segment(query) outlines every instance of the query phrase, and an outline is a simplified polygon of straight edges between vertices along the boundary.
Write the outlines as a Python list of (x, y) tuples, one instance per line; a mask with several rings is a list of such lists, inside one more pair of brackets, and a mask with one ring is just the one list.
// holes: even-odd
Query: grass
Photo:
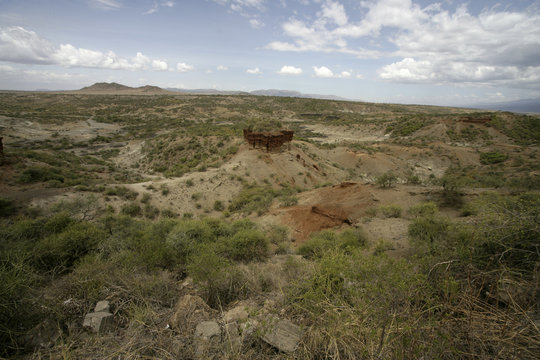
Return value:
[[(391, 132), (392, 146), (427, 147), (429, 138), (415, 138), (418, 131), (441, 119), (449, 123), (467, 115), (467, 110), (272, 97), (192, 95), (135, 97), (1, 93), (0, 115), (58, 126), (89, 119), (119, 125), (119, 131), (79, 142), (58, 134), (42, 141), (8, 141), (3, 179), (7, 186), (39, 189), (44, 186), (74, 188), (117, 199), (120, 213), (104, 209), (98, 200), (63, 203), (39, 211), (7, 198), (0, 198), (0, 357), (69, 358), (190, 358), (193, 354), (191, 339), (165, 326), (180, 293), (197, 294), (216, 310), (224, 311), (242, 300), (271, 304), (266, 309), (303, 326), (304, 336), (295, 354), (280, 354), (260, 340), (256, 332), (243, 344), (242, 355), (234, 355), (225, 345), (214, 357), (266, 359), (288, 357), (301, 359), (416, 358), (458, 358), (469, 359), (508, 358), (535, 359), (540, 351), (539, 333), (536, 325), (538, 272), (538, 193), (525, 191), (539, 189), (537, 155), (532, 147), (515, 147), (516, 151), (478, 148), (483, 166), (452, 166), (436, 183), (436, 190), (426, 184), (425, 192), (440, 191), (439, 202), (420, 203), (405, 210), (395, 206), (368, 209), (366, 216), (403, 216), (409, 222), (409, 256), (397, 259), (388, 251), (393, 245), (382, 239), (371, 244), (360, 227), (319, 232), (295, 249), (286, 228), (267, 225), (263, 228), (245, 217), (264, 214), (274, 201), (284, 206), (296, 205), (298, 188), (243, 183), (244, 187), (229, 203), (197, 193), (196, 198), (208, 197), (209, 205), (224, 218), (193, 220), (193, 214), (158, 209), (156, 195), (168, 196), (163, 206), (172, 206), (169, 186), (148, 187), (155, 195), (140, 195), (120, 183), (139, 182), (146, 171), (174, 177), (208, 169), (230, 159), (239, 151), (241, 130), (253, 120), (261, 125), (285, 118), (303, 119), (305, 124), (328, 124), (346, 126), (366, 123)], [(538, 117), (496, 112), (488, 124), (520, 144), (538, 144)], [(81, 330), (81, 320), (97, 301), (110, 299), (115, 313), (115, 332), (107, 336), (94, 336)], [(62, 331), (53, 348), (30, 350), (23, 348), (24, 334), (42, 323), (53, 323)], [(118, 144), (144, 140), (143, 155), (134, 168), (124, 166)], [(490, 142), (484, 131), (468, 125), (459, 133), (446, 134), (454, 141)], [(468, 203), (468, 187), (512, 188), (510, 195), (481, 194)], [(384, 146), (351, 143), (344, 146), (371, 154), (384, 152)], [(437, 207), (452, 205), (466, 217), (453, 220), (442, 216)], [(318, 136), (292, 122), (296, 137)], [(377, 184), (391, 188), (398, 179), (390, 173)], [(411, 185), (419, 182), (410, 170), (404, 180)], [(193, 187), (199, 180), (185, 180), (179, 187)], [(321, 145), (320, 152), (340, 147)], [(249, 314), (257, 318), (261, 309)]]

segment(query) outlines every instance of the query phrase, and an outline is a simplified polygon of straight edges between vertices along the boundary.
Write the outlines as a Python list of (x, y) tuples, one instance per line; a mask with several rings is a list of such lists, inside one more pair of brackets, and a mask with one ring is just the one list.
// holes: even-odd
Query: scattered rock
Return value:
[(270, 317), (268, 323), (264, 328), (264, 334), (262, 339), (269, 344), (284, 352), (293, 352), (295, 351), (302, 336), (301, 328), (289, 321), (290, 320), (274, 318)]
[(95, 307), (95, 311), (86, 315), (83, 322), (83, 326), (91, 329), (97, 333), (101, 333), (113, 329), (114, 325), (114, 317), (112, 313), (110, 313), (110, 305), (108, 301), (99, 301)]
[(195, 332), (195, 338), (209, 340), (213, 338), (221, 335), (221, 330), (219, 324), (215, 321), (203, 321), (197, 325)]
[(44, 321), (39, 324), (33, 328), (25, 335), (24, 339), (25, 345), (28, 349), (45, 348), (49, 348), (53, 346), (60, 336), (61, 334), (60, 330), (58, 326), (55, 322), (48, 320), (50, 321)]
[(191, 336), (193, 333), (195, 326), (202, 321), (209, 320), (213, 317), (212, 315), (213, 311), (205, 302), (203, 299), (198, 296), (188, 295), (184, 295), (177, 303), (173, 314), (169, 321), (169, 324), (172, 328)]
[(94, 312), (86, 315), (83, 323), (83, 327), (87, 327), (93, 330), (94, 332), (99, 333), (105, 332), (111, 330), (114, 326), (114, 318), (112, 313), (106, 312)]
[(244, 322), (247, 320), (249, 315), (244, 306), (236, 306), (225, 313), (223, 317), (224, 321), (227, 325), (227, 323), (238, 322), (236, 323)]
[(204, 321), (197, 324), (194, 336), (194, 348), (195, 352), (194, 354), (196, 359), (213, 359), (214, 355), (211, 354), (217, 354), (219, 349), (224, 345), (221, 342), (221, 329), (219, 325), (216, 321), (213, 320), (209, 321)]
[(94, 312), (110, 312), (110, 305), (109, 301), (105, 300), (98, 302), (95, 307)]

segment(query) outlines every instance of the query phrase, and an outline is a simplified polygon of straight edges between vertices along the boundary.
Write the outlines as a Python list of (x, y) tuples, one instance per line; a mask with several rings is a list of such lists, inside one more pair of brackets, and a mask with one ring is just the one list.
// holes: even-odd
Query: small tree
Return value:
[(390, 170), (382, 175), (376, 178), (376, 184), (380, 186), (382, 188), (390, 188), (394, 186), (398, 179), (396, 175), (394, 175)]

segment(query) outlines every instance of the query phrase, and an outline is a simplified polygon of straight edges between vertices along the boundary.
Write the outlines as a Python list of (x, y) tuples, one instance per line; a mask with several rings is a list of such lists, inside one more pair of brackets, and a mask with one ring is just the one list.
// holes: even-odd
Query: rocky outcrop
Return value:
[(95, 307), (94, 312), (87, 314), (84, 319), (83, 327), (89, 328), (96, 333), (100, 333), (108, 331), (113, 329), (114, 325), (114, 318), (112, 313), (110, 313), (110, 306), (108, 301), (99, 301)]
[(286, 130), (282, 130), (278, 132), (254, 132), (248, 129), (243, 129), (244, 138), (253, 148), (257, 148), (266, 149), (266, 151), (273, 151), (278, 150), (286, 143), (292, 141), (294, 133), (294, 131)]

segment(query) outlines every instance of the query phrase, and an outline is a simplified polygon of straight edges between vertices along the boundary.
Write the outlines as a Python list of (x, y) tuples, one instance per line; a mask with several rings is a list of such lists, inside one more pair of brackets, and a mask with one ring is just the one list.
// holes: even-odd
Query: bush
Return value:
[(308, 258), (321, 258), (328, 252), (334, 250), (343, 251), (347, 253), (354, 249), (366, 247), (368, 243), (366, 234), (359, 228), (347, 229), (338, 234), (330, 230), (324, 230), (312, 235), (310, 239), (306, 241), (299, 246), (297, 251), (299, 254)]
[(105, 191), (105, 195), (112, 196), (117, 196), (123, 199), (128, 200), (134, 200), (138, 197), (138, 193), (124, 186), (115, 186), (117, 187), (109, 188)]
[(213, 209), (216, 211), (223, 211), (225, 208), (222, 201), (216, 199), (213, 205)]
[(132, 217), (136, 217), (141, 215), (142, 214), (142, 210), (140, 206), (136, 203), (129, 203), (131, 204), (126, 204), (121, 207), (121, 213)]
[(227, 241), (225, 252), (230, 259), (238, 261), (258, 261), (263, 260), (269, 256), (269, 244), (268, 240), (263, 233), (257, 230), (249, 230), (240, 230)]
[(43, 182), (52, 181), (56, 181), (56, 183), (60, 184), (64, 182), (64, 177), (61, 172), (61, 170), (57, 168), (43, 167), (33, 167), (24, 170), (19, 178), (19, 182), (24, 183)]
[(232, 212), (241, 212), (247, 215), (251, 214), (252, 212), (256, 212), (261, 215), (268, 210), (276, 194), (274, 190), (270, 187), (262, 187), (254, 185), (250, 185), (243, 188), (237, 196), (232, 201), (228, 208)]
[(19, 342), (22, 338), (27, 330), (35, 323), (36, 308), (33, 303), (33, 300), (35, 295), (33, 290), (38, 280), (38, 276), (34, 272), (32, 268), (20, 260), (14, 258), (8, 259), (4, 253), (0, 261), (0, 357), (8, 356), (17, 350), (21, 344)]
[(60, 272), (61, 273), (71, 268), (77, 260), (94, 250), (97, 246), (106, 236), (105, 232), (101, 229), (90, 223), (73, 223), (60, 233), (48, 236), (38, 241), (33, 250), (33, 261), (38, 268), (48, 271)]
[(395, 186), (396, 183), (398, 178), (390, 171), (376, 178), (376, 184), (380, 186), (382, 188), (389, 188)]
[(485, 165), (495, 164), (505, 162), (508, 158), (508, 154), (496, 151), (492, 152), (488, 152), (482, 153), (480, 155), (480, 162)]
[(0, 217), (6, 217), (14, 215), (16, 211), (13, 200), (0, 197)]
[(431, 216), (435, 215), (438, 211), (438, 207), (435, 203), (430, 201), (431, 202), (425, 202), (417, 204), (412, 206), (408, 209), (408, 213), (412, 216), (417, 217), (422, 217)]
[(379, 208), (384, 217), (389, 218), (399, 218), (401, 215), (402, 210), (400, 206), (396, 205), (388, 205), (384, 206), (380, 206)]
[(175, 255), (183, 259), (190, 255), (200, 246), (206, 243), (212, 242), (214, 240), (214, 236), (212, 230), (208, 224), (201, 221), (193, 220), (183, 220), (178, 223), (170, 232), (167, 237), (167, 243), (175, 253)]
[(231, 302), (245, 296), (248, 290), (246, 287), (247, 280), (238, 267), (230, 262), (225, 258), (219, 255), (212, 246), (202, 246), (198, 252), (191, 255), (188, 260), (187, 272), (193, 279), (195, 283), (201, 286), (208, 305), (219, 310)]

